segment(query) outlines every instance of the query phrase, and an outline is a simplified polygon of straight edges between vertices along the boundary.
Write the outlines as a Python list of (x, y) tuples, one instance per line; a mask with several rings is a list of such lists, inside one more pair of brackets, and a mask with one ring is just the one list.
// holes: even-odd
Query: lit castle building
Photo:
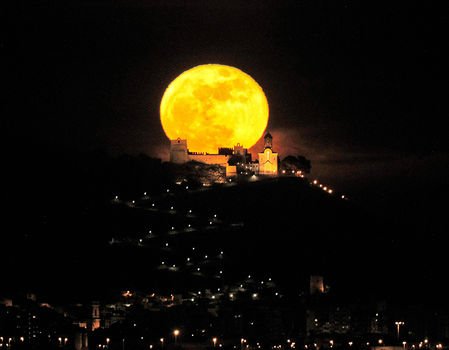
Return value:
[(187, 140), (183, 140), (179, 138), (175, 140), (170, 140), (170, 162), (177, 164), (183, 164), (190, 161), (194, 161), (206, 164), (214, 164), (226, 167), (227, 176), (237, 175), (237, 169), (235, 164), (246, 164), (245, 168), (257, 174), (275, 176), (278, 174), (278, 153), (273, 152), (272, 147), (272, 136), (268, 131), (264, 137), (264, 151), (258, 154), (258, 160), (254, 162), (251, 161), (251, 154), (239, 143), (232, 148), (219, 148), (217, 154), (212, 154), (201, 152), (189, 152), (187, 144)]

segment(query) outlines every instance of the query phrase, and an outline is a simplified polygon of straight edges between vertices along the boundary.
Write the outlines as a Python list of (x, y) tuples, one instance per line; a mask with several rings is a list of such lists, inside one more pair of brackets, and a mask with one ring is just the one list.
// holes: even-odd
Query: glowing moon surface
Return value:
[(218, 147), (232, 147), (238, 143), (248, 148), (254, 145), (262, 135), (268, 123), (269, 112), (267, 99), (262, 89), (254, 79), (239, 69), (230, 66), (215, 64), (208, 64), (194, 67), (182, 73), (170, 83), (163, 96), (160, 107), (160, 115), (162, 126), (168, 138), (172, 140), (179, 138), (186, 139), (189, 150), (195, 152), (217, 153)]

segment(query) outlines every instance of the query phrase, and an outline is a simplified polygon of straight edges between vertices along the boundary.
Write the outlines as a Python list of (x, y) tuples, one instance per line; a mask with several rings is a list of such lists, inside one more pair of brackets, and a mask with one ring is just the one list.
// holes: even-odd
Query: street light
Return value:
[(177, 337), (178, 337), (180, 333), (179, 329), (175, 329), (173, 332), (173, 333), (175, 340), (175, 344), (177, 344)]
[(164, 346), (164, 338), (160, 338), (161, 346), (162, 349)]
[(241, 339), (241, 348), (242, 350), (244, 345), (242, 344), (244, 344), (248, 341), (246, 339), (242, 338)]
[(405, 324), (404, 323), (403, 321), (396, 321), (395, 324), (397, 328), (397, 339), (401, 338), (400, 337), (400, 327)]
[(214, 348), (216, 347), (217, 339), (217, 337), (213, 337), (212, 340)]

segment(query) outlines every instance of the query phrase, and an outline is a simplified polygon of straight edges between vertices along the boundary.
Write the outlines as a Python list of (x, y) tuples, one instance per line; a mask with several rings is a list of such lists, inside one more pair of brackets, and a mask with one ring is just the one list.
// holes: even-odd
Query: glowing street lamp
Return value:
[(212, 340), (214, 348), (216, 347), (217, 339), (217, 337), (213, 337)]
[(395, 324), (397, 328), (397, 339), (401, 338), (400, 337), (400, 327), (405, 324), (404, 323), (403, 321), (396, 321)]
[(175, 329), (173, 332), (174, 337), (175, 341), (175, 344), (177, 344), (177, 339), (180, 333), (180, 330), (179, 329)]
[(164, 338), (160, 338), (161, 346), (162, 349), (164, 346)]
[(241, 339), (241, 349), (243, 349), (243, 344), (246, 343), (246, 339), (242, 338)]

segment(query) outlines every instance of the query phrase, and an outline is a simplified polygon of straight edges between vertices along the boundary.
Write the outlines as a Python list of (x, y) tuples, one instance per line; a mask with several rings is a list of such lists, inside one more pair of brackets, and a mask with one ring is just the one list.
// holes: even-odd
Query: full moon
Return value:
[(194, 67), (184, 72), (169, 84), (163, 96), (160, 107), (160, 116), (163, 129), (169, 139), (186, 139), (189, 150), (195, 152), (217, 153), (218, 147), (232, 147), (238, 143), (248, 148), (254, 145), (262, 135), (268, 123), (269, 112), (267, 99), (262, 89), (254, 79), (242, 71), (234, 67), (217, 64), (207, 64)]

